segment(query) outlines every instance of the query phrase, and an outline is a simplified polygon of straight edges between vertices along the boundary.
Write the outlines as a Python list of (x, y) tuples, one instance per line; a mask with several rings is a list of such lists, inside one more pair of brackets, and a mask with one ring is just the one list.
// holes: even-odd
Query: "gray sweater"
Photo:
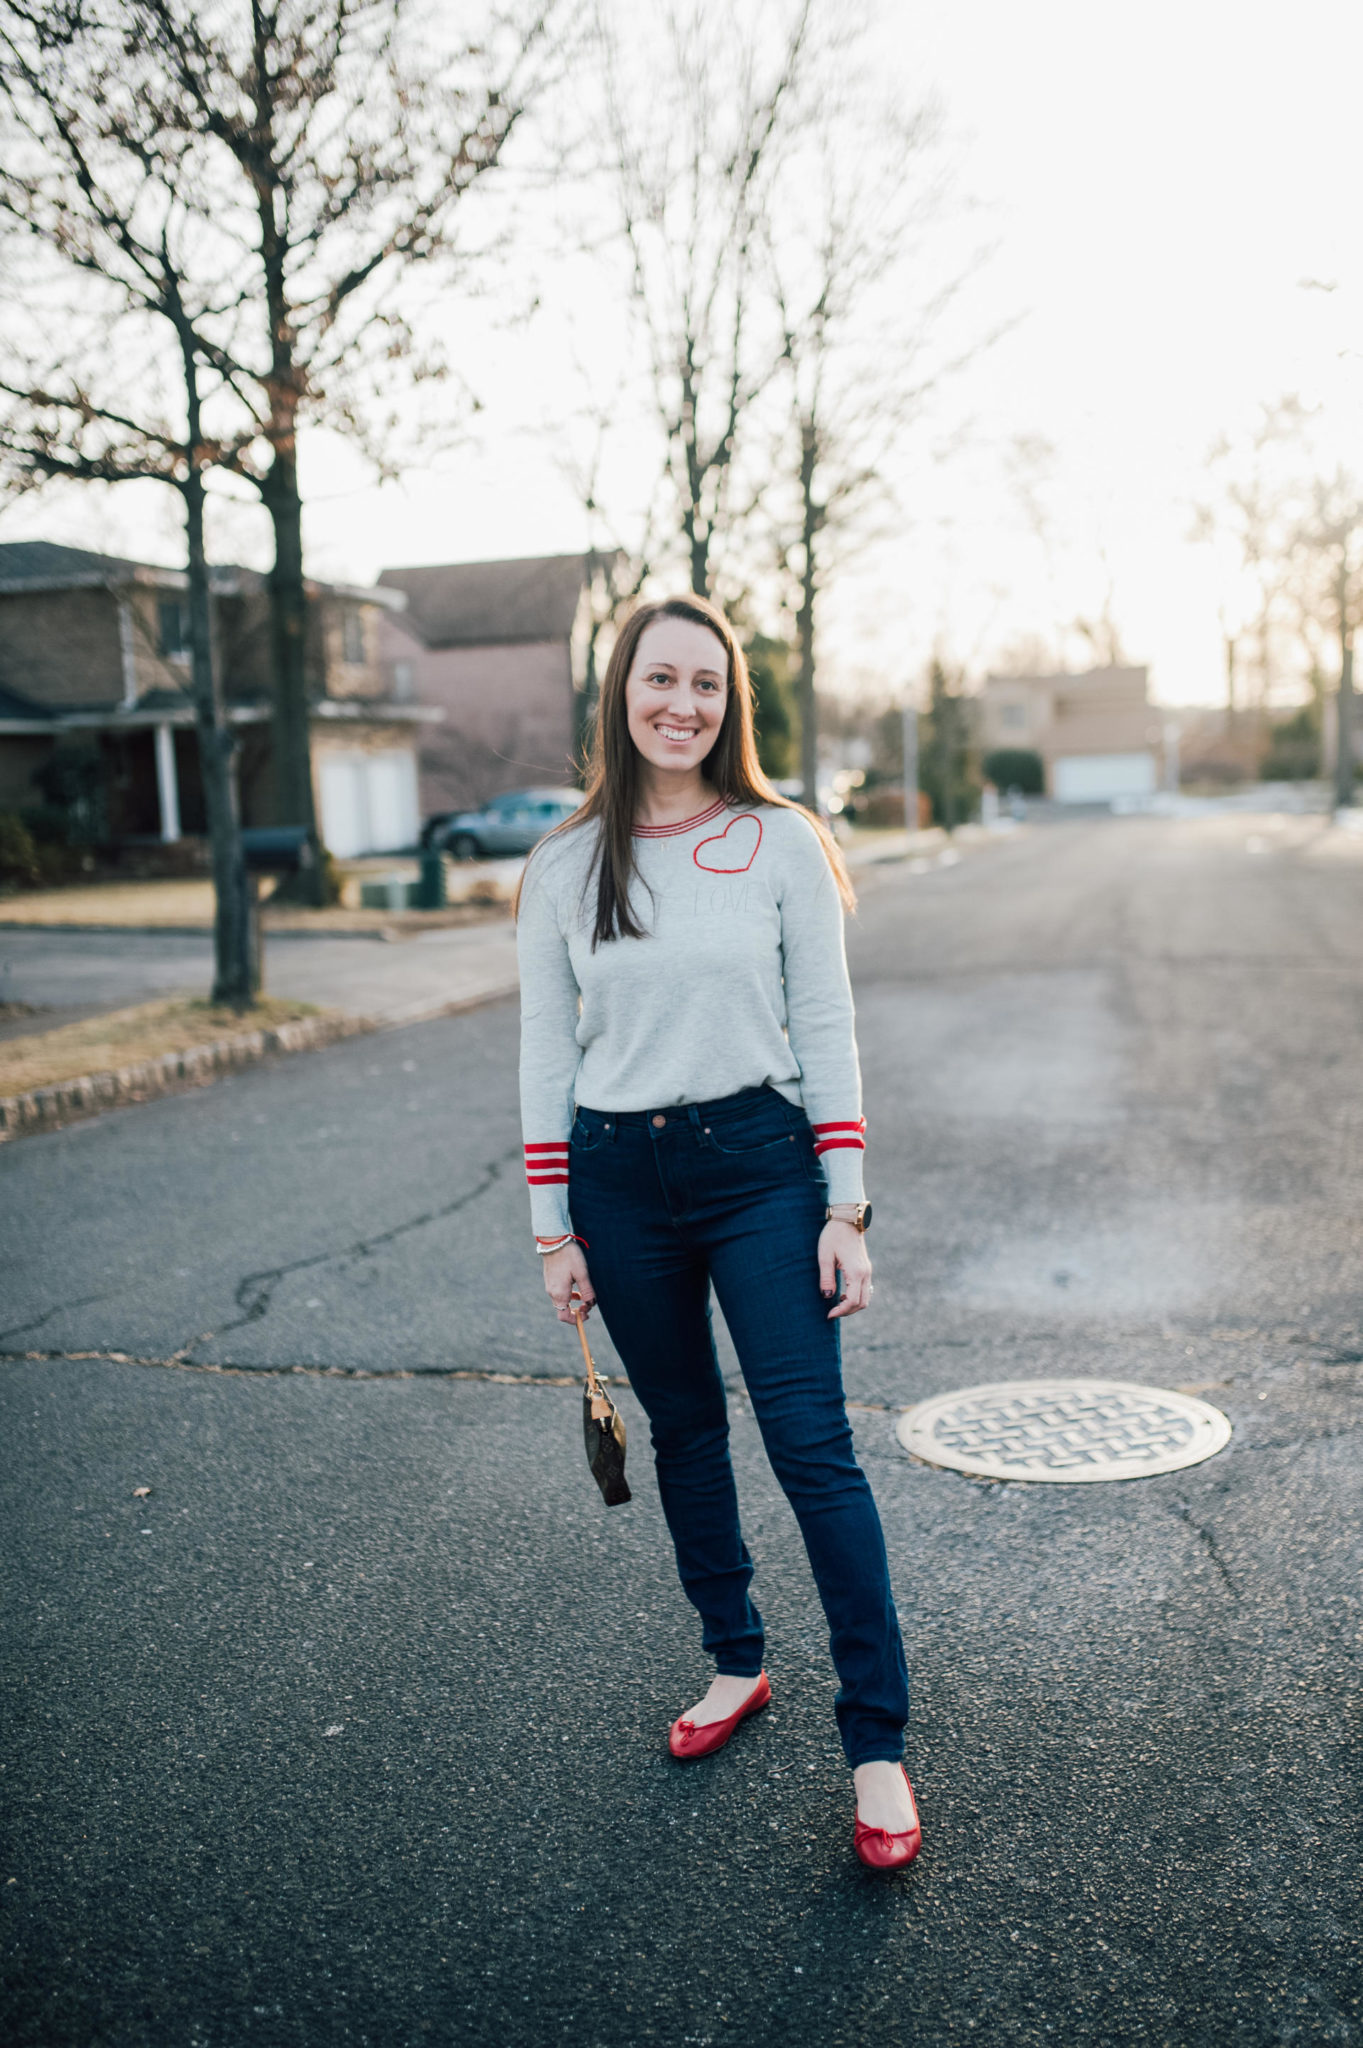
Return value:
[(643, 828), (635, 835), (639, 874), (631, 901), (645, 938), (616, 938), (592, 950), (597, 826), (575, 827), (540, 845), (527, 866), (518, 925), (522, 1028), (520, 1070), (522, 1117), (533, 1231), (542, 1239), (568, 1231), (568, 1143), (575, 1103), (606, 1112), (638, 1111), (712, 1100), (767, 1083), (807, 1111), (835, 1203), (861, 1200), (864, 1139), (852, 998), (844, 956), (842, 906), (824, 851), (806, 816), (774, 805), (733, 809), (719, 802), (677, 827)]

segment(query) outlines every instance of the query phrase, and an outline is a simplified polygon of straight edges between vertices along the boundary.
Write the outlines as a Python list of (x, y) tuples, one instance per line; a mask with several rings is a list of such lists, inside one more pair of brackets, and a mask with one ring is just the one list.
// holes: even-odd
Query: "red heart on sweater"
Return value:
[[(703, 840), (694, 848), (693, 858), (696, 865), (706, 871), (721, 874), (733, 874), (747, 871), (752, 865), (761, 843), (762, 827), (760, 819), (753, 814), (740, 814), (731, 820), (724, 833)], [(717, 849), (714, 857), (708, 861), (701, 857), (706, 849)]]

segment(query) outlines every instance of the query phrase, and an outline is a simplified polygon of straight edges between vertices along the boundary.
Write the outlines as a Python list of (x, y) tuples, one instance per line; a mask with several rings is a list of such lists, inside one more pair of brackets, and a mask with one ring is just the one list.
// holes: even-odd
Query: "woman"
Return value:
[(597, 1304), (650, 1424), (660, 1492), (684, 1590), (699, 1612), (717, 1674), (705, 1695), (671, 1726), (670, 1749), (679, 1759), (710, 1755), (771, 1698), (730, 1459), (725, 1401), (709, 1317), (712, 1285), (733, 1338), (768, 1455), (797, 1516), (831, 1631), (840, 1735), (856, 1781), (856, 1850), (874, 1868), (898, 1868), (918, 1853), (920, 1827), (901, 1761), (908, 1682), (878, 1511), (854, 1455), (841, 1384), (839, 1322), (871, 1299), (861, 1180), (864, 1123), (841, 919), (851, 889), (832, 839), (770, 786), (758, 765), (745, 660), (727, 620), (707, 602), (692, 597), (638, 608), (619, 634), (603, 683), (586, 804), (531, 856), (518, 901), (522, 1012), (521, 1095), (532, 1218), (548, 1291), (563, 1322)]

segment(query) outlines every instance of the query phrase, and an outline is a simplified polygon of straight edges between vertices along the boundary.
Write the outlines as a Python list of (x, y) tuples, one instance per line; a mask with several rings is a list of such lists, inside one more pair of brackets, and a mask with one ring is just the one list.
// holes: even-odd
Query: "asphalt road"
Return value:
[[(846, 1333), (859, 1443), (885, 1516), (915, 1695), (910, 1751), (926, 1846), (909, 1876), (877, 1879), (852, 1858), (850, 1787), (835, 1744), (824, 1632), (796, 1535), (735, 1380), (734, 1439), (776, 1704), (706, 1765), (673, 1766), (664, 1730), (704, 1681), (629, 1397), (636, 1502), (605, 1512), (581, 1465), (571, 1336), (550, 1320), (526, 1246), (509, 1004), (344, 1045), (0, 1150), (6, 1610), (0, 2019), (7, 2042), (79, 2048), (237, 2048), (237, 2044), (688, 2044), (1261, 2044), (1363, 2040), (1359, 1699), (1363, 1304), (1358, 1259), (1363, 1193), (1363, 862), (1337, 854), (1319, 821), (1236, 817), (1045, 826), (929, 874), (873, 873), (852, 942), (870, 1119), (877, 1304)], [(1075, 1488), (980, 1483), (909, 1462), (893, 1437), (895, 1411), (932, 1390), (1056, 1370), (1199, 1389), (1235, 1423), (1222, 1456), (1166, 1478)]]

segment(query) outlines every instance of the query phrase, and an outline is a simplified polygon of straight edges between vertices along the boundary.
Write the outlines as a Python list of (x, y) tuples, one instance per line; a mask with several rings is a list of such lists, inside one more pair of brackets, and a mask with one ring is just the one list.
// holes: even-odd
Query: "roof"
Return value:
[[(45, 541), (0, 544), (0, 596), (85, 588), (105, 589), (133, 584), (175, 591), (185, 591), (189, 581), (185, 569), (168, 568)], [(307, 580), (309, 593), (322, 592), (347, 600), (378, 604), (389, 610), (401, 608), (404, 602), (401, 593)], [(262, 573), (232, 565), (212, 564), (209, 571), (211, 589), (222, 595), (263, 587), (265, 579)]]
[(105, 587), (133, 580), (140, 565), (125, 559), (44, 541), (30, 541), (0, 545), (0, 590), (14, 592), (79, 587)]
[(379, 576), (379, 585), (404, 592), (408, 601), (403, 624), (430, 648), (569, 639), (572, 633), (588, 571), (588, 556), (576, 554), (500, 561), (388, 569)]

